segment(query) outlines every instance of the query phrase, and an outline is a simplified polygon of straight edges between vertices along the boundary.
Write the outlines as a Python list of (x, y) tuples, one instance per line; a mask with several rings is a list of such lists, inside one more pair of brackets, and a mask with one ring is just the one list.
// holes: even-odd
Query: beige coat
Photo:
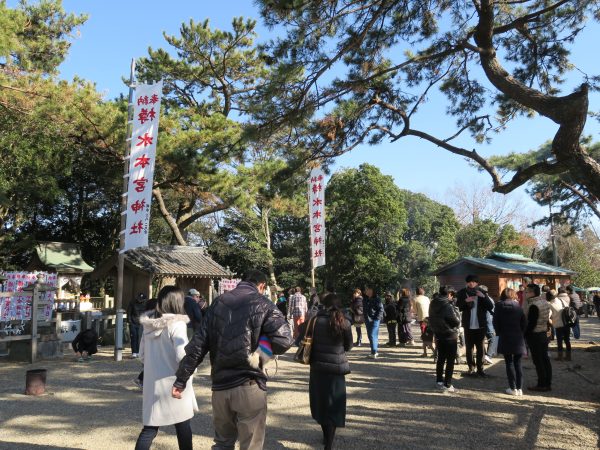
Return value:
[(429, 312), (430, 300), (427, 296), (421, 295), (417, 295), (414, 300), (417, 317), (417, 321), (422, 322), (429, 317)]
[(190, 319), (185, 315), (164, 314), (161, 318), (154, 318), (152, 312), (141, 315), (140, 322), (143, 326), (143, 332), (140, 349), (140, 355), (144, 364), (143, 401), (143, 425), (155, 426), (172, 425), (192, 418), (198, 408), (192, 385), (192, 379), (188, 382), (181, 399), (176, 399), (171, 396), (171, 391), (175, 378), (175, 373), (181, 360), (185, 355), (184, 347), (188, 344), (187, 331), (187, 323)]

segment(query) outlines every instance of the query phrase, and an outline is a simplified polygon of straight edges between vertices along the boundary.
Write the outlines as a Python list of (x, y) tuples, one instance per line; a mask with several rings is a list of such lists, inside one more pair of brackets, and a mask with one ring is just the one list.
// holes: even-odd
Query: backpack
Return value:
[[(564, 326), (570, 327), (574, 327), (577, 323), (578, 317), (577, 312), (574, 307), (569, 306), (563, 307), (561, 314)], [(564, 304), (561, 299), (561, 304), (564, 306)]]

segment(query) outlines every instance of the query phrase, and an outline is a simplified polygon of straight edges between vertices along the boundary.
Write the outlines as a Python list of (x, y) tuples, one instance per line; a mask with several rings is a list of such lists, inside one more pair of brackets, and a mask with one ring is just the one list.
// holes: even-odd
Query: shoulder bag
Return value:
[(295, 362), (306, 365), (310, 364), (310, 355), (312, 346), (314, 329), (315, 323), (318, 317), (314, 316), (309, 320), (307, 325), (306, 332), (293, 359)]

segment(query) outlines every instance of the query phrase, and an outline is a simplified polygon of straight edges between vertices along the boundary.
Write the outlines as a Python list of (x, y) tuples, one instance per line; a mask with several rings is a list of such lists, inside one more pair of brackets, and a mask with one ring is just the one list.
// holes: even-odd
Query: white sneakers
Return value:
[(491, 359), (487, 354), (486, 356), (485, 354), (483, 359), (485, 364), (489, 364), (488, 365), (493, 363), (492, 357)]
[(133, 358), (131, 359), (135, 359), (139, 357), (139, 354), (137, 353), (132, 353), (131, 357)]
[(522, 389), (515, 389), (507, 388), (505, 391), (506, 394), (512, 396), (522, 396), (523, 394)]
[(378, 355), (378, 353), (376, 353), (372, 354), (374, 353), (370, 354), (369, 353), (368, 358), (374, 359), (377, 359)]
[(445, 386), (443, 382), (436, 382), (436, 389), (443, 391), (445, 393), (455, 393), (459, 391), (456, 389), (451, 385), (447, 387)]

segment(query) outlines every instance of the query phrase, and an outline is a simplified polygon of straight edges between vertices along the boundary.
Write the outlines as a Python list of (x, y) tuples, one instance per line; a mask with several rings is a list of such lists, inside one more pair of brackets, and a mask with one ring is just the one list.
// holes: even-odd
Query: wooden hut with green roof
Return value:
[(488, 286), (490, 296), (497, 299), (505, 288), (512, 288), (518, 290), (519, 285), (531, 282), (542, 285), (548, 285), (554, 288), (569, 285), (575, 272), (567, 269), (538, 262), (518, 254), (500, 253), (493, 253), (486, 258), (464, 257), (438, 269), (433, 273), (440, 284), (449, 285), (458, 289), (465, 286), (465, 277), (470, 274), (478, 275), (480, 284)]
[(82, 277), (86, 274), (91, 272), (95, 269), (85, 262), (81, 254), (81, 250), (79, 245), (74, 243), (54, 242), (40, 242), (35, 246), (35, 251), (26, 269), (28, 271), (41, 271), (57, 273), (58, 279), (58, 287), (57, 298), (63, 298), (63, 289), (68, 283), (71, 285), (70, 290), (74, 292), (79, 291)]

